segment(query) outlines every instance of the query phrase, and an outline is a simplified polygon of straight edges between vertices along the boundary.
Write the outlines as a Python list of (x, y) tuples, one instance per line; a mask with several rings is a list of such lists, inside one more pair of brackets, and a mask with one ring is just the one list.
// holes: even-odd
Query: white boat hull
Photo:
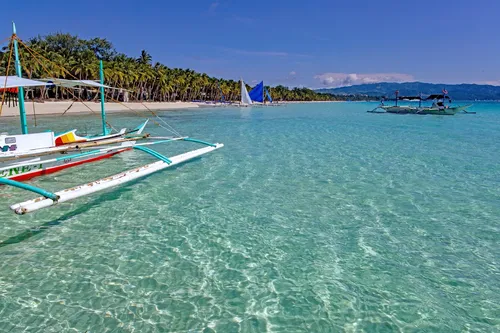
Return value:
[(110, 149), (102, 149), (94, 154), (78, 157), (79, 154), (70, 154), (67, 156), (61, 156), (61, 154), (44, 156), (39, 158), (17, 161), (14, 163), (8, 162), (0, 163), (0, 178), (4, 178), (19, 181), (23, 181), (31, 179), (35, 177), (46, 175), (66, 169), (88, 163), (94, 162), (111, 157), (127, 150), (131, 148)]
[(42, 197), (16, 204), (10, 207), (15, 213), (20, 215), (28, 213), (81, 197), (113, 187), (147, 176), (160, 170), (174, 166), (190, 160), (223, 147), (223, 144), (217, 144), (214, 146), (209, 146), (175, 156), (170, 158), (171, 163), (160, 161), (149, 164), (89, 183), (54, 193), (59, 197), (58, 201)]

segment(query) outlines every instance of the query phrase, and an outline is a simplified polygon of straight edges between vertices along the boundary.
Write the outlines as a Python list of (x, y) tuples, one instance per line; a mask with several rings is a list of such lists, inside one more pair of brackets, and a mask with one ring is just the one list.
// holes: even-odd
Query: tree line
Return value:
[[(128, 100), (135, 101), (190, 101), (194, 100), (213, 101), (240, 101), (240, 82), (229, 79), (217, 78), (190, 69), (170, 68), (158, 62), (153, 63), (151, 55), (144, 49), (137, 58), (117, 52), (110, 41), (102, 38), (82, 39), (71, 34), (58, 33), (45, 36), (38, 36), (22, 42), (19, 49), (23, 72), (23, 76), (32, 79), (52, 77), (66, 79), (99, 80), (99, 60), (103, 60), (106, 85), (126, 89)], [(307, 88), (292, 88), (279, 85), (275, 87), (266, 87), (275, 101), (321, 101), (344, 100), (365, 100), (366, 96), (356, 95), (338, 95), (319, 93)], [(77, 93), (56, 87), (49, 89), (27, 89), (27, 98), (42, 98), (69, 99), (74, 98), (91, 99), (91, 94), (86, 90), (77, 90)], [(12, 55), (7, 46), (0, 51), (0, 75), (15, 75), (15, 67), (12, 59), (9, 66), (9, 59)], [(107, 97), (117, 100), (123, 98), (123, 91), (115, 89), (108, 93)], [(5, 73), (9, 67), (9, 73)], [(94, 99), (98, 94), (94, 93)], [(252, 88), (247, 86), (248, 91)]]

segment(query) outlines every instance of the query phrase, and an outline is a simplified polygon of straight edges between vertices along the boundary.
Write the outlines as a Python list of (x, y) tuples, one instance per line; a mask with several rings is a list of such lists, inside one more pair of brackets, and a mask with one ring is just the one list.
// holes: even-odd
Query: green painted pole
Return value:
[[(28, 134), (28, 128), (27, 123), (25, 106), (24, 99), (24, 88), (19, 86), (18, 91), (18, 96), (20, 116), (22, 134)], [(16, 72), (17, 76), (21, 78), (22, 76), (21, 66), (19, 58), (18, 46), (18, 42), (16, 38), (16, 27), (14, 22), (12, 23), (13, 35), (14, 41), (13, 41), (15, 57), (15, 62)]]
[(193, 142), (202, 144), (213, 147), (217, 147), (216, 146), (215, 144), (200, 140), (187, 137), (188, 138), (184, 138), (183, 141)]
[(172, 162), (171, 160), (157, 152), (149, 148), (141, 146), (133, 146), (133, 148), (147, 153), (155, 157), (168, 164), (171, 164)]
[(101, 59), (100, 61), (100, 85), (101, 83), (100, 92), (101, 112), (102, 123), (103, 135), (107, 135), (108, 133), (106, 122), (105, 103), (105, 99), (104, 86), (103, 88), (104, 82), (104, 76), (103, 63)]
[(54, 201), (55, 201), (59, 200), (59, 196), (53, 193), (34, 186), (16, 181), (9, 179), (4, 178), (0, 178), (0, 184), (5, 185), (7, 185), (15, 187), (42, 195), (43, 197), (48, 198)]

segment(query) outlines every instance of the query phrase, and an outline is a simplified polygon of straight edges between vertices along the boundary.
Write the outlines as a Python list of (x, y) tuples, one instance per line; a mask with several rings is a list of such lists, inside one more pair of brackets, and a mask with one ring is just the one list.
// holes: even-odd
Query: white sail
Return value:
[(249, 95), (244, 82), (245, 81), (241, 80), (241, 103), (244, 105), (251, 105), (252, 103), (252, 101)]

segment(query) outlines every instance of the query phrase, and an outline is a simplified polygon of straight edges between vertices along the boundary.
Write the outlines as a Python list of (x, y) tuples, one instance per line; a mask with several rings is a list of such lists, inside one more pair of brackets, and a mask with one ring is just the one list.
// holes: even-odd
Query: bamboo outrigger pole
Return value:
[[(18, 89), (18, 95), (20, 115), (21, 126), (22, 134), (28, 134), (28, 129), (26, 115), (24, 99), (24, 89), (21, 85)], [(15, 56), (15, 63), (16, 73), (18, 77), (22, 78), (21, 64), (20, 64), (18, 48), (18, 43), (16, 33), (16, 27), (14, 21), (12, 24), (13, 34), (12, 39), (13, 37), (13, 44)]]
[(100, 85), (101, 83), (100, 92), (101, 113), (102, 126), (103, 134), (104, 136), (108, 134), (107, 126), (106, 121), (105, 107), (105, 103), (104, 82), (104, 76), (103, 63), (101, 59), (100, 62)]
[[(184, 141), (198, 142), (208, 146), (206, 147), (191, 151), (178, 155), (169, 158), (149, 149), (139, 149), (161, 160), (152, 163), (92, 182), (53, 193), (49, 192), (43, 192), (42, 197), (9, 206), (18, 215), (26, 214), (34, 211), (85, 196), (141, 178), (166, 168), (180, 164), (196, 158), (212, 151), (223, 147), (224, 145), (219, 143), (213, 144), (203, 141), (186, 138)], [(33, 191), (44, 191), (40, 189), (27, 189)], [(132, 148), (144, 148), (142, 147), (132, 146)]]

